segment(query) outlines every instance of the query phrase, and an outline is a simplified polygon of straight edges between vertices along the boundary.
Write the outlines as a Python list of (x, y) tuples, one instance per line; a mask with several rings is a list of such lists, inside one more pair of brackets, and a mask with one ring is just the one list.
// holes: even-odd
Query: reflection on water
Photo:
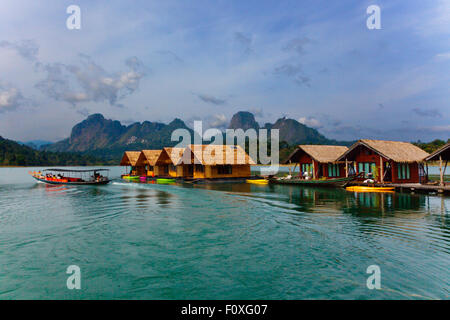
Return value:
[[(374, 299), (412, 298), (427, 299), (448, 299), (450, 282), (448, 270), (450, 254), (449, 198), (408, 193), (354, 193), (340, 189), (304, 188), (296, 186), (237, 184), (145, 184), (124, 182), (118, 179), (106, 186), (50, 186), (33, 182), (19, 170), (0, 170), (0, 175), (7, 183), (0, 183), (0, 298), (54, 298), (247, 299), (263, 298), (268, 299)], [(65, 286), (65, 270), (69, 264), (79, 264), (85, 277), (83, 292), (68, 292)], [(371, 291), (366, 288), (366, 267), (373, 264), (379, 265), (382, 273), (382, 290)]]

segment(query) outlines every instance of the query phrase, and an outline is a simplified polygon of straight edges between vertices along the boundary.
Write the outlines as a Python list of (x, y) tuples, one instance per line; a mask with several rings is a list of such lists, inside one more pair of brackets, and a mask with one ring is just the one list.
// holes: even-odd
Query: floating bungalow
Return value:
[(251, 165), (256, 164), (249, 156), (242, 147), (234, 145), (189, 145), (185, 150), (177, 165), (183, 167), (183, 173), (187, 170), (188, 174), (192, 174), (192, 178), (197, 179), (217, 179), (240, 178), (246, 178), (251, 176)]
[(174, 147), (168, 147), (158, 150), (126, 151), (123, 156), (120, 165), (131, 167), (130, 176), (168, 178), (199, 179), (241, 178), (246, 178), (251, 176), (251, 165), (256, 164), (240, 146), (228, 145), (190, 145), (186, 148)]
[(132, 176), (139, 176), (145, 174), (145, 166), (141, 164), (138, 167), (137, 163), (140, 155), (141, 155), (141, 151), (125, 151), (121, 160), (120, 165), (120, 166), (131, 167), (130, 171), (128, 171), (128, 167), (126, 170), (128, 174)]
[[(439, 161), (440, 175), (440, 183), (439, 181), (440, 186), (444, 186), (445, 185), (444, 181), (444, 177), (448, 162), (450, 158), (450, 143), (448, 143), (442, 147), (431, 154), (427, 157), (426, 156), (425, 161)], [(445, 161), (445, 166), (443, 166), (443, 161)]]
[(162, 150), (142, 150), (137, 160), (136, 165), (139, 168), (143, 166), (144, 168), (143, 172), (145, 176), (150, 177), (154, 177), (155, 175), (155, 166), (158, 159), (162, 152)]
[(299, 145), (297, 149), (293, 152), (292, 152), (284, 163), (286, 164), (295, 163), (295, 167), (299, 164), (300, 174), (301, 177), (305, 176), (305, 172), (310, 177), (314, 179), (319, 179), (323, 178), (327, 179), (345, 177), (346, 175), (345, 166), (345, 162), (338, 162), (337, 159), (349, 149), (344, 146), (318, 145)]
[(424, 159), (430, 155), (426, 152), (413, 144), (406, 142), (378, 140), (361, 139), (354, 144), (343, 154), (337, 160), (346, 162), (346, 174), (352, 171), (359, 173), (364, 173), (364, 178), (368, 177), (370, 172), (372, 175), (372, 179), (379, 183), (425, 183), (427, 180), (427, 175), (424, 164)]
[(186, 148), (165, 147), (161, 152), (155, 162), (154, 169), (154, 175), (161, 177), (177, 177), (181, 178), (184, 177), (188, 177), (179, 169), (183, 168), (176, 168), (179, 166), (179, 162)]

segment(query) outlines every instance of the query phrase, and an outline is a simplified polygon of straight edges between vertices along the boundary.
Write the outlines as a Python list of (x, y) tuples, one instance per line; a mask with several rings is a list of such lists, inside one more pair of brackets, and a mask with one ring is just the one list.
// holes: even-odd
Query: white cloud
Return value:
[(228, 125), (228, 121), (226, 116), (223, 114), (217, 114), (213, 116), (213, 118), (210, 123), (210, 126), (214, 128), (223, 128), (227, 126)]
[(301, 123), (307, 126), (314, 128), (320, 128), (323, 126), (319, 120), (315, 118), (311, 117), (301, 117), (297, 120)]
[(108, 72), (103, 68), (97, 64), (89, 57), (81, 54), (79, 64), (73, 65), (68, 65), (60, 63), (55, 63), (41, 66), (42, 70), (47, 73), (46, 79), (40, 81), (36, 84), (36, 88), (57, 101), (65, 101), (73, 105), (83, 102), (93, 101), (94, 102), (109, 102), (109, 104), (119, 106), (117, 103), (121, 98), (134, 92), (139, 86), (140, 81), (145, 75), (144, 68), (141, 62), (135, 57), (127, 59), (125, 64), (132, 70), (115, 73)]
[(440, 53), (435, 55), (435, 60), (440, 61), (449, 60), (450, 58), (450, 52), (443, 52), (445, 53)]
[(3, 48), (15, 50), (19, 55), (28, 60), (32, 61), (36, 61), (39, 50), (39, 46), (37, 44), (34, 40), (24, 40), (17, 42), (11, 42), (3, 40), (4, 41), (0, 41), (0, 48)]
[(15, 87), (10, 84), (4, 84), (0, 83), (0, 113), (2, 112), (15, 110), (17, 108), (24, 102), (24, 99), (19, 89)]

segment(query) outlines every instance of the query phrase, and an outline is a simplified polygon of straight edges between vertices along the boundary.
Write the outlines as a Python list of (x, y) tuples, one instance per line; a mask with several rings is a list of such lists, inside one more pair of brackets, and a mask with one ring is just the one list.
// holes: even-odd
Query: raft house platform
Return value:
[[(349, 148), (342, 146), (310, 145), (299, 145), (295, 151), (289, 156), (285, 163), (298, 165), (300, 170), (299, 177), (306, 175), (316, 181), (324, 181), (355, 176), (355, 180), (349, 181), (348, 186), (391, 187), (400, 192), (432, 193), (446, 195), (450, 194), (450, 183), (445, 181), (444, 177), (450, 155), (450, 143), (435, 151), (431, 155), (413, 144), (407, 142), (380, 140), (360, 139)], [(189, 145), (184, 148), (174, 148), (168, 147), (158, 150), (125, 151), (120, 165), (125, 166), (128, 175), (140, 180), (148, 181), (163, 178), (190, 183), (235, 182), (263, 177), (251, 177), (251, 166), (256, 164), (241, 147), (230, 145)], [(428, 175), (428, 165), (430, 161), (439, 161), (439, 181), (430, 181)], [(363, 183), (368, 179), (376, 180), (373, 183)], [(231, 154), (231, 158), (224, 155)], [(131, 171), (127, 170), (130, 165)]]

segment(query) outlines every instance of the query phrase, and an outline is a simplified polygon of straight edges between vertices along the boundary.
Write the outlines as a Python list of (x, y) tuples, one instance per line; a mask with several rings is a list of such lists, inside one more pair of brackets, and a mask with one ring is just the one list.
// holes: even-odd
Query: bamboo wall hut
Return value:
[(371, 172), (374, 181), (382, 183), (388, 182), (397, 183), (421, 183), (426, 182), (427, 176), (424, 164), (424, 160), (429, 154), (413, 144), (406, 142), (378, 140), (361, 139), (351, 146), (338, 160), (350, 163), (346, 170), (352, 169), (359, 173), (363, 172), (366, 179)]
[[(450, 143), (447, 143), (447, 144), (435, 151), (427, 157), (426, 156), (425, 161), (439, 161), (440, 175), (440, 185), (444, 187), (444, 177), (448, 162), (450, 159)], [(444, 160), (445, 162), (445, 167), (443, 164)]]
[(145, 173), (145, 169), (144, 165), (138, 165), (137, 162), (141, 153), (141, 151), (125, 151), (121, 160), (120, 165), (121, 166), (131, 167), (130, 171), (127, 170), (127, 174), (129, 174), (133, 176), (142, 175)]
[(155, 168), (156, 162), (161, 154), (162, 150), (142, 150), (142, 151), (139, 156), (136, 165), (139, 166), (144, 166), (144, 175), (150, 177), (155, 176)]
[(299, 166), (300, 176), (305, 176), (306, 174), (310, 177), (314, 179), (327, 178), (325, 179), (344, 177), (346, 176), (345, 166), (345, 162), (338, 162), (337, 159), (349, 149), (344, 146), (318, 145), (299, 145), (295, 151), (291, 153), (285, 162), (285, 164), (294, 163)]
[(182, 167), (178, 168), (180, 160), (186, 148), (179, 148), (167, 147), (163, 149), (155, 162), (154, 169), (154, 175), (162, 177), (187, 177), (189, 176), (182, 171)]
[(193, 165), (193, 178), (205, 178), (209, 179), (224, 178), (243, 178), (251, 176), (251, 165), (256, 164), (240, 146), (230, 145), (189, 145), (186, 149), (182, 157), (179, 162), (179, 165)]

